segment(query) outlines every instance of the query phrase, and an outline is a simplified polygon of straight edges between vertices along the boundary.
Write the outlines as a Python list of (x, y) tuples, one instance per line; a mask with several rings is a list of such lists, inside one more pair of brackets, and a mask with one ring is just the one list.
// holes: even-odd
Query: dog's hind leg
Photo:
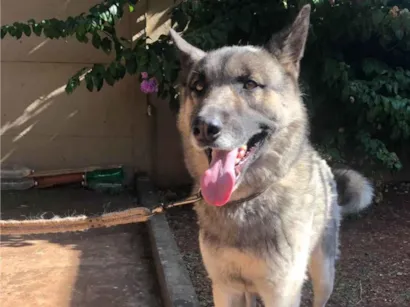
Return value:
[(214, 304), (215, 307), (256, 307), (256, 298), (251, 294), (233, 291), (217, 284), (212, 285)]
[(332, 294), (334, 284), (335, 272), (335, 262), (336, 258), (334, 253), (328, 253), (322, 242), (319, 242), (318, 246), (314, 250), (312, 254), (308, 269), (311, 280), (313, 285), (314, 299), (313, 307), (325, 307), (327, 302)]

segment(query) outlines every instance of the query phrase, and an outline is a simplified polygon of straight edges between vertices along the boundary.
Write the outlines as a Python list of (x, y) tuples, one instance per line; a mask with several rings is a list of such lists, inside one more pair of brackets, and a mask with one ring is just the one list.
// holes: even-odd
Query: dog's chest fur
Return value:
[[(251, 291), (255, 282), (276, 276), (279, 280), (289, 275), (290, 268), (297, 274), (304, 274), (307, 259), (310, 252), (323, 232), (326, 225), (332, 217), (331, 208), (335, 205), (334, 198), (333, 176), (325, 162), (315, 155), (310, 155), (309, 168), (304, 167), (304, 163), (296, 165), (286, 178), (274, 184), (264, 193), (255, 199), (244, 203), (215, 207), (203, 203), (196, 205), (200, 228), (200, 237), (201, 251), (204, 263), (212, 279), (232, 286), (241, 290)], [(294, 258), (301, 256), (300, 260)]]

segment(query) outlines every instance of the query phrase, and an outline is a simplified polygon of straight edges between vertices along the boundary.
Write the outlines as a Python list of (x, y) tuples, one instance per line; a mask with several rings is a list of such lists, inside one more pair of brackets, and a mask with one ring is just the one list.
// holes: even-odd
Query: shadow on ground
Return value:
[[(134, 224), (106, 229), (96, 229), (85, 232), (41, 235), (17, 236), (1, 236), (1, 254), (2, 268), (1, 273), (2, 307), (22, 306), (43, 307), (67, 306), (72, 307), (160, 307), (161, 303), (145, 224)], [(43, 214), (46, 219), (55, 215), (64, 216), (83, 214), (90, 215), (127, 208), (134, 205), (134, 198), (127, 194), (111, 196), (81, 189), (50, 189), (19, 192), (2, 192), (2, 219), (18, 219), (38, 217)]]

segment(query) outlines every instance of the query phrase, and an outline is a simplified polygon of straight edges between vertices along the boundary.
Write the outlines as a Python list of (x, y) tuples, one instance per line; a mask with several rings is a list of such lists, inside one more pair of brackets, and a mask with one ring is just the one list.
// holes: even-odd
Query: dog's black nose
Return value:
[(218, 138), (221, 133), (222, 128), (222, 124), (221, 121), (215, 118), (210, 119), (206, 119), (202, 117), (198, 117), (194, 120), (193, 127), (193, 133), (196, 139), (200, 140), (204, 140), (210, 142), (210, 141), (214, 141)]

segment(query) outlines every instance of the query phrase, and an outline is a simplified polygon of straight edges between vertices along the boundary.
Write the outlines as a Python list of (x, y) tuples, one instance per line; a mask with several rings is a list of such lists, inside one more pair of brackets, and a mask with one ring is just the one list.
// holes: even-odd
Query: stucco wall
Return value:
[[(183, 154), (179, 135), (176, 126), (176, 118), (169, 108), (168, 101), (160, 100), (154, 95), (148, 98), (155, 110), (154, 115), (155, 124), (153, 126), (155, 136), (153, 145), (154, 151), (153, 155), (155, 168), (153, 173), (153, 177), (156, 183), (161, 186), (171, 186), (189, 183), (191, 180), (184, 165), (183, 158)], [(150, 38), (155, 39), (161, 35), (169, 33), (170, 24), (168, 11), (176, 1), (172, 0), (148, 0), (146, 12), (147, 19), (146, 32)]]
[[(148, 171), (163, 185), (178, 184), (185, 177), (174, 122), (168, 113), (165, 119), (171, 127), (159, 129), (161, 139), (173, 144), (167, 155), (157, 139), (156, 132), (157, 119), (146, 115), (147, 97), (140, 92), (137, 77), (127, 77), (113, 87), (105, 85), (99, 93), (89, 93), (83, 85), (69, 96), (63, 90), (69, 77), (79, 69), (97, 62), (102, 63), (110, 63), (110, 57), (90, 45), (78, 43), (75, 39), (61, 40), (50, 40), (34, 37), (17, 40), (7, 38), (1, 41), (1, 163), (16, 163), (28, 166), (38, 170), (121, 163), (130, 171)], [(35, 0), (22, 3), (14, 0), (1, 0), (1, 25), (30, 19), (61, 18), (87, 11), (97, 0), (88, 1), (80, 0)], [(165, 1), (152, 1), (150, 6), (142, 0), (137, 7), (137, 13), (127, 14), (117, 27), (121, 36), (130, 38), (145, 28), (145, 21), (136, 23), (139, 15), (150, 17), (154, 21), (148, 31), (160, 31), (161, 14)], [(161, 102), (156, 113), (162, 114), (168, 112), (166, 102)], [(161, 165), (170, 158), (174, 161), (173, 168), (164, 169)], [(155, 162), (159, 159), (159, 165)]]

